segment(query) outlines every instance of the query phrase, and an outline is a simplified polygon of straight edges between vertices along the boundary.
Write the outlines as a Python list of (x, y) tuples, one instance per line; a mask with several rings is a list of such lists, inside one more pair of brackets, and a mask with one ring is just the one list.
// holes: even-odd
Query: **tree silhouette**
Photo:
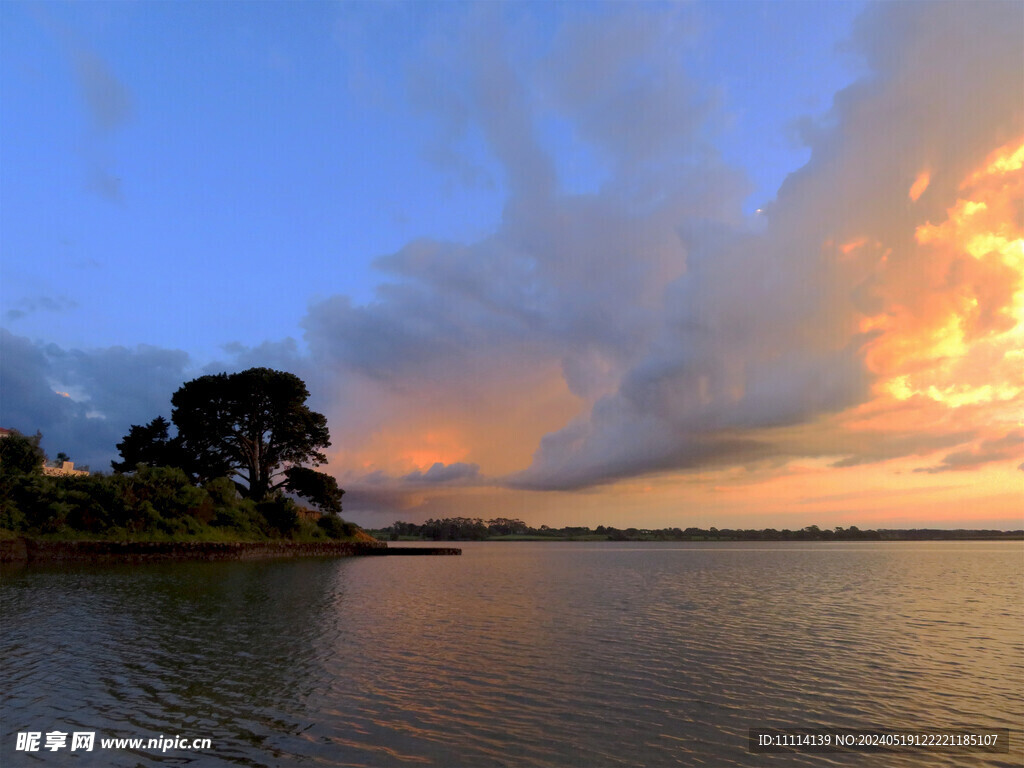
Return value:
[(138, 465), (153, 466), (171, 466), (176, 465), (171, 456), (168, 431), (170, 423), (160, 415), (147, 425), (131, 425), (129, 432), (116, 446), (122, 457), (122, 462), (112, 461), (111, 465), (115, 472), (121, 473), (134, 471)]
[(260, 501), (283, 489), (302, 496), (323, 509), (339, 512), (341, 491), (333, 477), (302, 466), (307, 463), (317, 467), (327, 461), (321, 450), (330, 445), (326, 418), (305, 405), (309, 393), (303, 381), (293, 374), (266, 368), (253, 368), (238, 373), (207, 375), (186, 383), (172, 397), (172, 420), (177, 430), (182, 451), (199, 467), (223, 468), (244, 496)]
[(29, 438), (16, 430), (11, 430), (7, 436), (0, 439), (0, 471), (9, 474), (40, 474), (47, 457), (40, 447), (41, 433)]

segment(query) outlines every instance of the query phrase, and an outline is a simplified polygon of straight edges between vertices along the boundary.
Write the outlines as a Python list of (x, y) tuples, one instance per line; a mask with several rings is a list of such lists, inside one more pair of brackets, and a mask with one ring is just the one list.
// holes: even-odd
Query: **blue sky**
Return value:
[(487, 512), (543, 523), (749, 525), (978, 523), (1019, 528), (1024, 406), (1024, 270), (1019, 215), (1024, 134), (1024, 5), (1014, 0), (969, 2), (416, 3), (238, 2), (0, 2), (0, 426), (44, 434), (44, 449), (105, 469), (129, 426), (170, 414), (170, 394), (195, 375), (259, 365), (289, 370), (304, 378), (332, 433), (328, 468), (347, 490), (346, 513), (365, 523)]
[[(308, 302), (339, 293), (367, 303), (383, 278), (371, 262), (420, 236), (471, 243), (496, 229), (506, 197), (506, 178), (460, 101), (458, 76), (437, 84), (459, 66), (446, 51), (448, 36), (459, 36), (485, 12), (513, 48), (513, 66), (527, 71), (560, 54), (552, 45), (564, 26), (630, 10), (613, 4), (514, 4), (495, 10), (472, 4), (196, 3), (7, 3), (1, 6), (3, 34), (2, 308), (6, 327), (34, 339), (78, 347), (148, 344), (185, 349), (202, 363), (216, 358), (223, 344), (295, 337)], [(855, 3), (722, 3), (678, 9), (637, 5), (637, 14), (667, 14), (679, 60), (715, 111), (703, 140), (749, 176), (748, 214), (771, 197), (785, 176), (808, 159), (792, 126), (803, 117), (821, 114), (857, 71), (857, 58), (837, 50), (860, 6)], [(536, 106), (536, 128), (555, 161), (563, 190), (590, 193), (608, 177), (607, 160), (540, 91), (525, 94)]]

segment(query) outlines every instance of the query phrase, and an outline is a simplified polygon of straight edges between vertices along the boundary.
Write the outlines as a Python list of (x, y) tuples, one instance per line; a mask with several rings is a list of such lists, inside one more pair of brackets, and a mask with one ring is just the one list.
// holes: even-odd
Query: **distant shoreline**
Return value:
[(824, 528), (810, 524), (797, 530), (768, 527), (762, 528), (674, 527), (654, 528), (646, 526), (632, 526), (625, 528), (604, 525), (555, 527), (547, 525), (532, 526), (519, 519), (501, 518), (486, 521), (480, 518), (455, 517), (440, 519), (430, 519), (420, 524), (397, 521), (390, 526), (378, 529), (365, 529), (368, 534), (381, 541), (684, 541), (815, 541), (956, 540), (1024, 540), (1024, 530), (911, 528), (893, 529), (862, 529), (857, 526)]
[(179, 561), (250, 560), (307, 557), (348, 557), (416, 555), (460, 555), (462, 549), (449, 547), (401, 547), (389, 548), (386, 542), (311, 542), (282, 540), (261, 542), (129, 542), (94, 540), (48, 540), (29, 537), (18, 537), (0, 541), (0, 564), (66, 563), (137, 563)]
[[(964, 541), (1024, 541), (1024, 531), (921, 531), (881, 530), (866, 532), (874, 535), (853, 537), (835, 536), (826, 537), (798, 536), (686, 536), (679, 537), (646, 535), (632, 537), (613, 537), (606, 535), (587, 534), (581, 535), (511, 535), (480, 538), (447, 538), (435, 539), (407, 536), (390, 539), (391, 543), (434, 542), (466, 542), (470, 541), (493, 542), (607, 542), (651, 543), (665, 542), (680, 543), (779, 542), (812, 543)], [(382, 540), (387, 537), (378, 530), (370, 532)]]

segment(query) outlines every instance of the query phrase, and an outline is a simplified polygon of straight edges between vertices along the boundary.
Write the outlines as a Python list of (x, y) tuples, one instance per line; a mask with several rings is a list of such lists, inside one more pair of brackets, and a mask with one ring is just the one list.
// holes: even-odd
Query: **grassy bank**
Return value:
[(281, 540), (258, 542), (130, 542), (106, 540), (58, 540), (20, 537), (0, 541), (0, 564), (14, 567), (37, 564), (62, 564), (143, 563), (177, 561), (283, 559), (301, 557), (345, 557), (390, 554), (386, 544), (379, 542), (301, 541)]
[(241, 533), (232, 529), (201, 527), (192, 533), (170, 533), (159, 530), (132, 532), (122, 529), (112, 529), (99, 533), (80, 531), (66, 528), (57, 532), (41, 533), (19, 532), (0, 528), (0, 542), (26, 538), (47, 542), (101, 542), (165, 544), (191, 544), (195, 543), (232, 544), (236, 543), (257, 544), (284, 542), (307, 543), (337, 542), (348, 543), (373, 543), (379, 541), (364, 530), (357, 528), (349, 535), (332, 537), (317, 525), (302, 525), (287, 536), (273, 536), (261, 535), (251, 532)]
[(197, 486), (180, 469), (165, 467), (140, 467), (131, 475), (45, 476), (40, 473), (13, 473), (0, 466), (0, 527), (4, 537), (24, 536), (46, 541), (119, 541), (164, 543), (293, 541), (297, 542), (352, 541), (365, 536), (358, 527), (334, 514), (324, 514), (301, 506), (291, 499), (277, 494), (259, 501), (241, 497), (235, 485), (227, 478), (219, 478)]

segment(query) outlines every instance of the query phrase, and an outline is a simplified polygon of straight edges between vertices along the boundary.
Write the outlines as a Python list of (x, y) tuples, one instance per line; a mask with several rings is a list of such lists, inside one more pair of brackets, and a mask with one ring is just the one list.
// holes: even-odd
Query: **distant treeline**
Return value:
[(389, 527), (371, 532), (379, 538), (394, 540), (417, 539), (440, 541), (462, 541), (528, 538), (562, 540), (657, 541), (844, 541), (921, 540), (1024, 539), (1024, 531), (917, 529), (861, 529), (856, 526), (827, 528), (811, 525), (797, 530), (768, 528), (764, 529), (673, 528), (651, 529), (630, 527), (623, 529), (601, 525), (594, 528), (579, 526), (556, 528), (543, 525), (536, 529), (517, 519), (498, 518), (491, 520), (458, 517), (438, 520), (431, 519), (422, 524), (396, 522)]

